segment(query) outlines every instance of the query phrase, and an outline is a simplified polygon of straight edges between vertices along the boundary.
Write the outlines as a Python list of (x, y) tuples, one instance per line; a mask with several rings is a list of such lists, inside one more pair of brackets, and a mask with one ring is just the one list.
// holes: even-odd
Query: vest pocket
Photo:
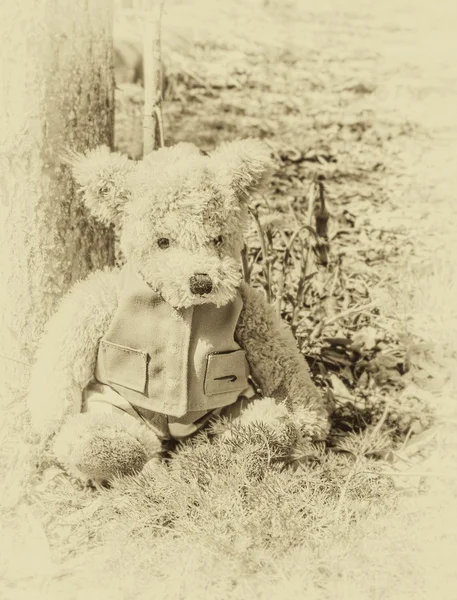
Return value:
[(204, 385), (204, 391), (205, 395), (210, 396), (220, 394), (226, 394), (232, 392), (242, 391), (248, 387), (248, 375), (249, 371), (247, 361), (245, 357), (245, 351), (240, 350), (215, 353), (208, 354), (207, 363)]
[(102, 353), (103, 373), (104, 377), (109, 382), (141, 393), (145, 393), (147, 378), (147, 365), (148, 353), (127, 347), (121, 346), (105, 340), (101, 340), (100, 345), (100, 349)]

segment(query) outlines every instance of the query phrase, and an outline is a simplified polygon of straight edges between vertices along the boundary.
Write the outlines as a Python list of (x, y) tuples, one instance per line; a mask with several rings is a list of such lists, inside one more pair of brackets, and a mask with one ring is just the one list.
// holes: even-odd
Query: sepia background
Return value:
[(138, 2), (100, 0), (0, 2), (1, 60), (0, 65), (1, 346), (0, 461), (1, 474), (0, 597), (15, 599), (246, 598), (449, 599), (456, 598), (457, 482), (456, 340), (457, 178), (457, 6), (454, 1), (284, 0), (165, 0), (162, 19), (163, 111), (165, 145), (188, 140), (208, 151), (222, 141), (253, 136), (266, 140), (276, 161), (272, 180), (262, 196), (255, 198), (248, 251), (251, 278), (290, 325), (334, 414), (329, 443), (315, 446), (313, 456), (280, 473), (263, 465), (260, 479), (249, 471), (260, 449), (248, 438), (242, 448), (213, 447), (201, 441), (183, 448), (158, 482), (141, 475), (114, 482), (109, 491), (83, 489), (48, 458), (37, 457), (25, 407), (28, 374), (43, 326), (70, 285), (96, 268), (122, 263), (115, 229), (106, 229), (86, 217), (60, 153), (107, 143), (137, 159), (143, 155), (142, 15)]

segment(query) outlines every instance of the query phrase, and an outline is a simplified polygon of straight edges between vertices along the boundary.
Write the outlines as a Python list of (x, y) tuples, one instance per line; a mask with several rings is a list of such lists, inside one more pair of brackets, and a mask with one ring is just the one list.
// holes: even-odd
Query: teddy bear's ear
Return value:
[(124, 155), (112, 151), (106, 146), (101, 146), (83, 153), (71, 152), (62, 157), (63, 161), (71, 166), (74, 178), (83, 191), (83, 200), (93, 215), (102, 222), (108, 224), (118, 221), (124, 206), (130, 197), (130, 193), (126, 183), (127, 177), (137, 164)]
[(267, 145), (259, 140), (251, 138), (222, 144), (214, 151), (210, 154), (211, 158), (217, 162), (217, 170), (226, 183), (232, 188), (240, 199), (246, 199), (251, 191), (260, 185), (267, 179), (271, 172), (273, 165), (270, 151)]

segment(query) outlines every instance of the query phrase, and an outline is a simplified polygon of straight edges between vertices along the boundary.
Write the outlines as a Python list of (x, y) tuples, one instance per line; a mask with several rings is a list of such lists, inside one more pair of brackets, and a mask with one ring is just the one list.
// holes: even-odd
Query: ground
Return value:
[[(2, 418), (2, 539), (0, 561), (4, 573), (1, 597), (86, 599), (177, 598), (407, 599), (454, 598), (457, 586), (455, 566), (457, 483), (454, 466), (457, 455), (456, 377), (455, 372), (457, 309), (454, 301), (457, 209), (455, 200), (457, 133), (454, 23), (457, 7), (451, 2), (328, 0), (317, 3), (261, 1), (212, 3), (196, 0), (189, 3), (168, 0), (163, 33), (169, 77), (168, 101), (164, 105), (166, 142), (188, 139), (208, 150), (221, 140), (252, 135), (264, 137), (276, 155), (277, 167), (273, 182), (257, 205), (262, 232), (274, 221), (286, 236), (297, 227), (310, 205), (309, 183), (317, 175), (325, 177), (325, 195), (330, 213), (330, 265), (305, 270), (304, 309), (294, 316), (294, 300), (301, 284), (292, 276), (278, 309), (292, 325), (318, 380), (337, 404), (335, 434), (345, 433), (346, 453), (338, 452), (338, 435), (331, 450), (320, 447), (295, 471), (279, 472), (266, 460), (263, 436), (247, 435), (245, 444), (213, 448), (203, 439), (184, 449), (158, 475), (131, 478), (102, 493), (82, 489), (53, 467), (36, 475), (20, 431), (24, 420), (21, 399), (16, 397)], [(414, 393), (432, 406), (437, 421), (415, 419), (402, 427), (392, 414), (392, 403), (404, 411), (398, 400)], [(277, 259), (270, 272), (264, 267), (254, 226), (250, 256), (256, 281), (277, 298)], [(355, 402), (380, 400), (383, 409), (370, 425), (357, 428), (355, 416), (369, 414), (344, 405), (345, 393)], [(336, 345), (335, 339), (351, 339), (363, 331), (364, 353)], [(266, 252), (281, 257), (281, 234), (265, 235)], [(380, 369), (379, 355), (395, 357)], [(324, 287), (331, 276), (331, 293)], [(370, 334), (377, 343), (371, 351)], [(389, 410), (390, 428), (384, 429)]]

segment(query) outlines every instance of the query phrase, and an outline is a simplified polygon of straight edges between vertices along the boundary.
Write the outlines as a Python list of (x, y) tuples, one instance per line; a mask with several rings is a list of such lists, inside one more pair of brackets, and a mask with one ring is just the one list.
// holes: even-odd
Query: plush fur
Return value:
[(110, 324), (117, 307), (117, 294), (116, 289), (117, 271), (105, 270), (90, 274), (87, 279), (76, 284), (62, 300), (56, 313), (49, 321), (40, 343), (31, 377), (28, 399), (28, 405), (34, 430), (42, 439), (46, 439), (60, 429), (65, 419), (70, 415), (77, 414), (81, 411), (82, 391), (92, 377), (94, 370), (98, 341)]
[(98, 484), (103, 484), (115, 475), (126, 475), (141, 471), (147, 462), (155, 457), (161, 450), (161, 445), (156, 435), (140, 423), (129, 419), (123, 419), (117, 415), (83, 413), (75, 415), (69, 418), (56, 437), (54, 445), (54, 450), (57, 457), (73, 474), (82, 479), (86, 479)]
[(322, 397), (317, 389), (312, 383), (308, 367), (298, 350), (296, 342), (290, 330), (284, 322), (278, 318), (272, 306), (267, 303), (263, 293), (242, 282), (241, 289), (244, 305), (237, 328), (237, 339), (244, 349), (255, 380), (260, 382), (263, 393), (285, 403), (288, 409), (299, 415), (302, 430), (314, 438), (323, 437), (328, 429), (328, 414), (323, 405)]
[[(121, 225), (121, 247), (128, 261), (150, 286), (175, 308), (211, 303), (224, 307), (240, 290), (244, 306), (236, 330), (236, 340), (245, 351), (254, 378), (265, 397), (250, 404), (238, 418), (241, 423), (263, 422), (267, 426), (280, 429), (292, 419), (303, 434), (313, 438), (324, 438), (328, 430), (328, 417), (319, 393), (312, 383), (309, 372), (292, 335), (265, 300), (264, 295), (242, 282), (240, 256), (248, 223), (248, 196), (267, 176), (271, 165), (268, 149), (258, 140), (246, 140), (222, 145), (209, 155), (204, 155), (192, 144), (180, 144), (154, 152), (137, 163), (104, 147), (67, 157), (83, 195), (83, 200), (95, 216), (105, 222), (115, 222)], [(115, 474), (139, 471), (145, 464), (152, 465), (160, 450), (160, 444), (154, 433), (139, 421), (132, 425), (117, 414), (81, 414), (83, 391), (93, 376), (99, 339), (106, 333), (117, 307), (116, 271), (98, 271), (75, 285), (49, 323), (40, 345), (32, 375), (29, 404), (33, 426), (43, 440), (57, 434), (54, 449), (61, 462), (80, 477), (101, 483)], [(212, 290), (200, 295), (191, 292), (189, 281), (197, 273), (206, 273), (212, 281)]]

